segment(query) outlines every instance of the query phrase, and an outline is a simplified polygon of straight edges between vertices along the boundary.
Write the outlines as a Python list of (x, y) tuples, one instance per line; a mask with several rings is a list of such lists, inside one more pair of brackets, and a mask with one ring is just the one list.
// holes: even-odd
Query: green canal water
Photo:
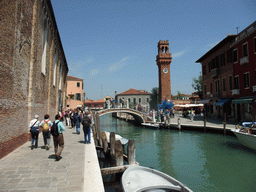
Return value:
[(136, 152), (136, 160), (140, 165), (153, 168), (163, 172), (175, 178), (187, 186), (195, 192), (229, 192), (256, 192), (256, 152), (252, 151), (241, 145), (235, 136), (199, 132), (195, 131), (161, 130), (157, 130), (134, 125), (128, 122), (117, 119), (108, 114), (100, 118), (101, 122), (101, 129), (109, 132), (113, 131), (126, 138), (135, 140)]

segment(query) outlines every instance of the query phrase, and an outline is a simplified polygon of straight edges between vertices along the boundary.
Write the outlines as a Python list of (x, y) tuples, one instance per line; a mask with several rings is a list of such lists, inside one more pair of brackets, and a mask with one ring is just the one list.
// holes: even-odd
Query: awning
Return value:
[(240, 104), (247, 103), (251, 103), (253, 99), (251, 98), (247, 98), (249, 99), (240, 99), (232, 100), (232, 103), (235, 104)]
[(212, 99), (208, 99), (204, 100), (198, 101), (196, 102), (200, 104), (205, 104), (210, 102), (211, 100)]
[(77, 105), (77, 107), (82, 107), (82, 105)]
[(229, 99), (222, 99), (224, 100), (220, 100), (214, 104), (216, 105), (214, 106), (223, 106), (227, 101), (228, 103)]

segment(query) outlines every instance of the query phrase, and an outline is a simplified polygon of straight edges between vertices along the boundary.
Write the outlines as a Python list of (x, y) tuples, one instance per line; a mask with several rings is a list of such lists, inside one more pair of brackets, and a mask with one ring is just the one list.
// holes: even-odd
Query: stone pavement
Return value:
[[(84, 138), (82, 129), (80, 135), (75, 134), (75, 129), (71, 129), (70, 127), (66, 127), (66, 131), (64, 133), (64, 149), (62, 153), (62, 158), (60, 161), (56, 161), (54, 155), (54, 149), (52, 137), (51, 139), (50, 150), (43, 149), (43, 137), (41, 132), (39, 136), (39, 148), (31, 150), (29, 141), (11, 153), (0, 160), (0, 192), (8, 192), (12, 191), (19, 192), (26, 192), (49, 191), (55, 192), (62, 191), (60, 192), (73, 191), (85, 191), (86, 180), (84, 182), (85, 166), (85, 155), (87, 150), (93, 151), (94, 144), (84, 144)], [(94, 164), (97, 166), (98, 161), (94, 159)], [(99, 183), (100, 187), (103, 188), (103, 184)], [(87, 157), (91, 155), (87, 153)], [(102, 182), (99, 177), (99, 182)]]
[[(178, 124), (178, 118), (180, 118), (181, 124), (181, 125), (185, 125), (198, 126), (204, 126), (204, 117), (200, 116), (195, 116), (194, 120), (192, 121), (191, 122), (190, 116), (186, 117), (184, 117), (180, 114), (175, 114), (175, 117), (170, 119), (172, 120), (169, 122), (172, 124)], [(223, 120), (219, 118), (209, 117), (207, 117), (206, 127), (219, 128), (223, 128)], [(235, 123), (233, 121), (229, 120), (226, 124), (226, 128), (229, 129), (235, 128)]]

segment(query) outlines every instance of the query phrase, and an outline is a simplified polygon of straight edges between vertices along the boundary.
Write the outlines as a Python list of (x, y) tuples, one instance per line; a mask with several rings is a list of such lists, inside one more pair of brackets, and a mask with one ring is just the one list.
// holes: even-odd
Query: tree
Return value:
[(203, 84), (202, 78), (201, 71), (200, 74), (198, 78), (195, 78), (195, 77), (191, 80), (194, 80), (192, 82), (192, 86), (198, 94), (200, 97), (202, 94), (202, 87), (203, 89), (202, 82)]
[(158, 109), (158, 105), (157, 107), (158, 103), (158, 101), (159, 97), (158, 99), (159, 94), (159, 92), (158, 94), (159, 88), (158, 87), (154, 87), (151, 92), (152, 94), (150, 97), (150, 103), (149, 101), (150, 105), (150, 108), (153, 109), (157, 110)]

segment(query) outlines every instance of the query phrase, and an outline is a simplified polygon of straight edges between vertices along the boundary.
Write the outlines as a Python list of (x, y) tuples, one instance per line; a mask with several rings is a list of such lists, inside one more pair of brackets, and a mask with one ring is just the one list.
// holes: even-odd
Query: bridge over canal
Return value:
[(145, 123), (148, 119), (147, 115), (146, 114), (136, 110), (127, 108), (112, 108), (110, 109), (106, 109), (97, 111), (97, 114), (98, 112), (99, 116), (102, 116), (106, 114), (113, 113), (126, 113), (134, 117), (136, 125), (137, 124)]

